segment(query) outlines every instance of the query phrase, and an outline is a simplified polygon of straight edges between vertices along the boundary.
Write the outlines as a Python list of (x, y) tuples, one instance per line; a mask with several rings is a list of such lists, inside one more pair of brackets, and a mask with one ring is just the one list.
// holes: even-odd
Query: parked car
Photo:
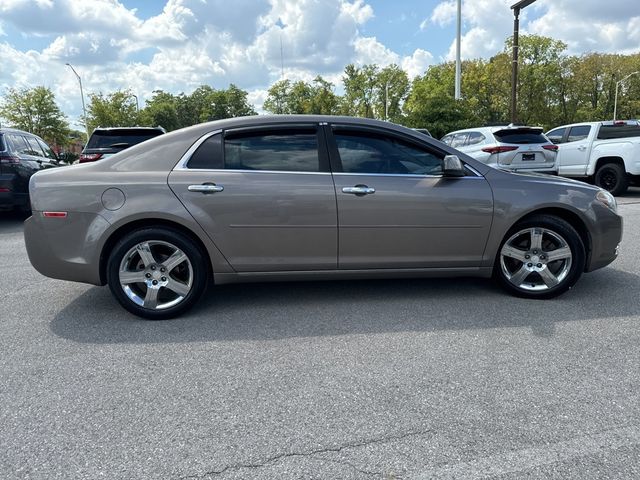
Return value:
[(79, 159), (79, 163), (85, 163), (107, 158), (127, 148), (163, 134), (167, 132), (161, 127), (114, 127), (108, 128), (98, 127), (93, 132), (81, 154)]
[(461, 130), (447, 134), (442, 138), (443, 142), (461, 151), (486, 164), (518, 172), (537, 172), (551, 174), (557, 174), (556, 157), (557, 147), (544, 135), (542, 127), (517, 126), (509, 125), (507, 126), (484, 127)]
[(559, 175), (584, 179), (592, 182), (616, 195), (624, 193), (630, 184), (640, 185), (640, 123), (636, 120), (622, 121), (587, 122), (561, 126), (549, 131), (547, 135), (552, 142), (559, 146), (557, 161)]
[(30, 206), (28, 185), (30, 177), (36, 172), (44, 169), (58, 166), (56, 154), (40, 137), (25, 131), (9, 128), (0, 128), (0, 210), (10, 210), (16, 208), (27, 212)]
[(25, 241), (31, 264), (45, 276), (100, 285), (108, 284), (115, 298), (131, 313), (154, 320), (179, 315), (195, 303), (211, 280), (216, 284), (268, 280), (309, 280), (343, 278), (458, 276), (495, 277), (510, 293), (532, 298), (549, 298), (560, 294), (574, 285), (582, 273), (603, 267), (615, 259), (623, 228), (613, 195), (592, 185), (558, 177), (518, 174), (491, 167), (411, 129), (380, 121), (345, 117), (294, 115), (243, 117), (205, 123), (157, 137), (104, 161), (71, 167), (62, 172), (44, 171), (32, 176), (31, 187), (33, 215), (25, 222)]

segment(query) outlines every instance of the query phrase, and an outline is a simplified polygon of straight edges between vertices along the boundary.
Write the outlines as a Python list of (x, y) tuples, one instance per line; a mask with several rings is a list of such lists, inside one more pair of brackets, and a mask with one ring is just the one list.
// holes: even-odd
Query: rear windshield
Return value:
[(524, 129), (510, 129), (508, 130), (500, 130), (493, 133), (499, 143), (522, 144), (534, 144), (549, 143), (540, 130)]
[(602, 125), (598, 133), (597, 139), (607, 139), (624, 138), (640, 136), (640, 125), (635, 125), (631, 124), (629, 125)]
[(6, 150), (6, 149), (3, 136), (4, 135), (0, 134), (0, 151), (2, 151)]
[(103, 131), (97, 131), (93, 133), (87, 145), (87, 148), (126, 148), (137, 144), (162, 134), (163, 132), (156, 130), (129, 130), (125, 131), (121, 130), (115, 130), (113, 131), (105, 130)]

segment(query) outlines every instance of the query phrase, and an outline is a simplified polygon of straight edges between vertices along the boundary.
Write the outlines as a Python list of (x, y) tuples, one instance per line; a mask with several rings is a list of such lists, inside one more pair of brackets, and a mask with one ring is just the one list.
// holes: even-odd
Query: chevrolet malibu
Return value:
[(380, 121), (330, 116), (255, 116), (204, 123), (163, 135), (96, 163), (39, 172), (29, 181), (33, 215), (25, 222), (25, 241), (30, 260), (37, 270), (48, 277), (108, 286), (119, 303), (132, 313), (148, 319), (172, 318), (189, 309), (204, 292), (209, 282), (216, 284), (253, 281), (455, 276), (494, 277), (509, 293), (530, 298), (552, 298), (570, 289), (582, 274), (605, 266), (616, 258), (623, 227), (613, 196), (601, 189), (572, 180), (536, 174), (517, 174), (490, 167), (414, 130)]

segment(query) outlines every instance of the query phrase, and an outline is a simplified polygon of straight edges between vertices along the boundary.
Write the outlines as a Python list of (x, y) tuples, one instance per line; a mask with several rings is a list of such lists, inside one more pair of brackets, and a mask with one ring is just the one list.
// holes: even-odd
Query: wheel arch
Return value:
[(594, 176), (596, 173), (603, 165), (611, 163), (616, 164), (622, 167), (626, 174), (626, 169), (624, 161), (622, 157), (616, 156), (603, 156), (598, 159), (595, 165), (594, 170), (592, 173)]
[(106, 285), (107, 276), (106, 272), (109, 255), (118, 241), (125, 235), (133, 231), (143, 228), (162, 227), (182, 233), (193, 241), (201, 251), (202, 254), (207, 258), (208, 274), (210, 278), (213, 278), (213, 268), (211, 258), (205, 245), (196, 233), (181, 224), (170, 220), (159, 218), (145, 218), (136, 220), (123, 224), (111, 233), (105, 242), (101, 250), (100, 256), (99, 271), (100, 281), (102, 285)]
[(532, 217), (544, 215), (554, 216), (563, 220), (570, 224), (576, 231), (579, 235), (585, 248), (586, 259), (585, 264), (585, 270), (590, 263), (592, 248), (592, 239), (586, 224), (584, 220), (576, 213), (567, 209), (559, 207), (547, 207), (528, 212), (514, 222), (507, 231), (510, 231), (515, 225)]

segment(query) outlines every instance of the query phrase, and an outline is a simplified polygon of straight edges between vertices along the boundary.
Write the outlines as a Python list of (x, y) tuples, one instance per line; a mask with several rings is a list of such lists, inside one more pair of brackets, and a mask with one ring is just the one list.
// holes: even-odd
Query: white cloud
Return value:
[(427, 69), (433, 62), (433, 55), (429, 52), (422, 49), (416, 49), (412, 55), (403, 58), (401, 64), (401, 68), (406, 71), (410, 79), (412, 79), (419, 75), (423, 75)]
[(399, 55), (387, 48), (374, 37), (362, 37), (355, 40), (354, 44), (356, 53), (356, 63), (361, 64), (368, 64), (375, 63), (381, 66), (385, 66), (391, 64), (398, 64), (399, 60)]
[[(434, 9), (430, 18), (430, 21), (440, 26), (444, 26), (454, 22), (457, 12), (457, 4), (455, 0), (449, 0), (439, 3)], [(423, 23), (427, 22), (426, 18)], [(422, 23), (421, 26), (422, 29)]]

